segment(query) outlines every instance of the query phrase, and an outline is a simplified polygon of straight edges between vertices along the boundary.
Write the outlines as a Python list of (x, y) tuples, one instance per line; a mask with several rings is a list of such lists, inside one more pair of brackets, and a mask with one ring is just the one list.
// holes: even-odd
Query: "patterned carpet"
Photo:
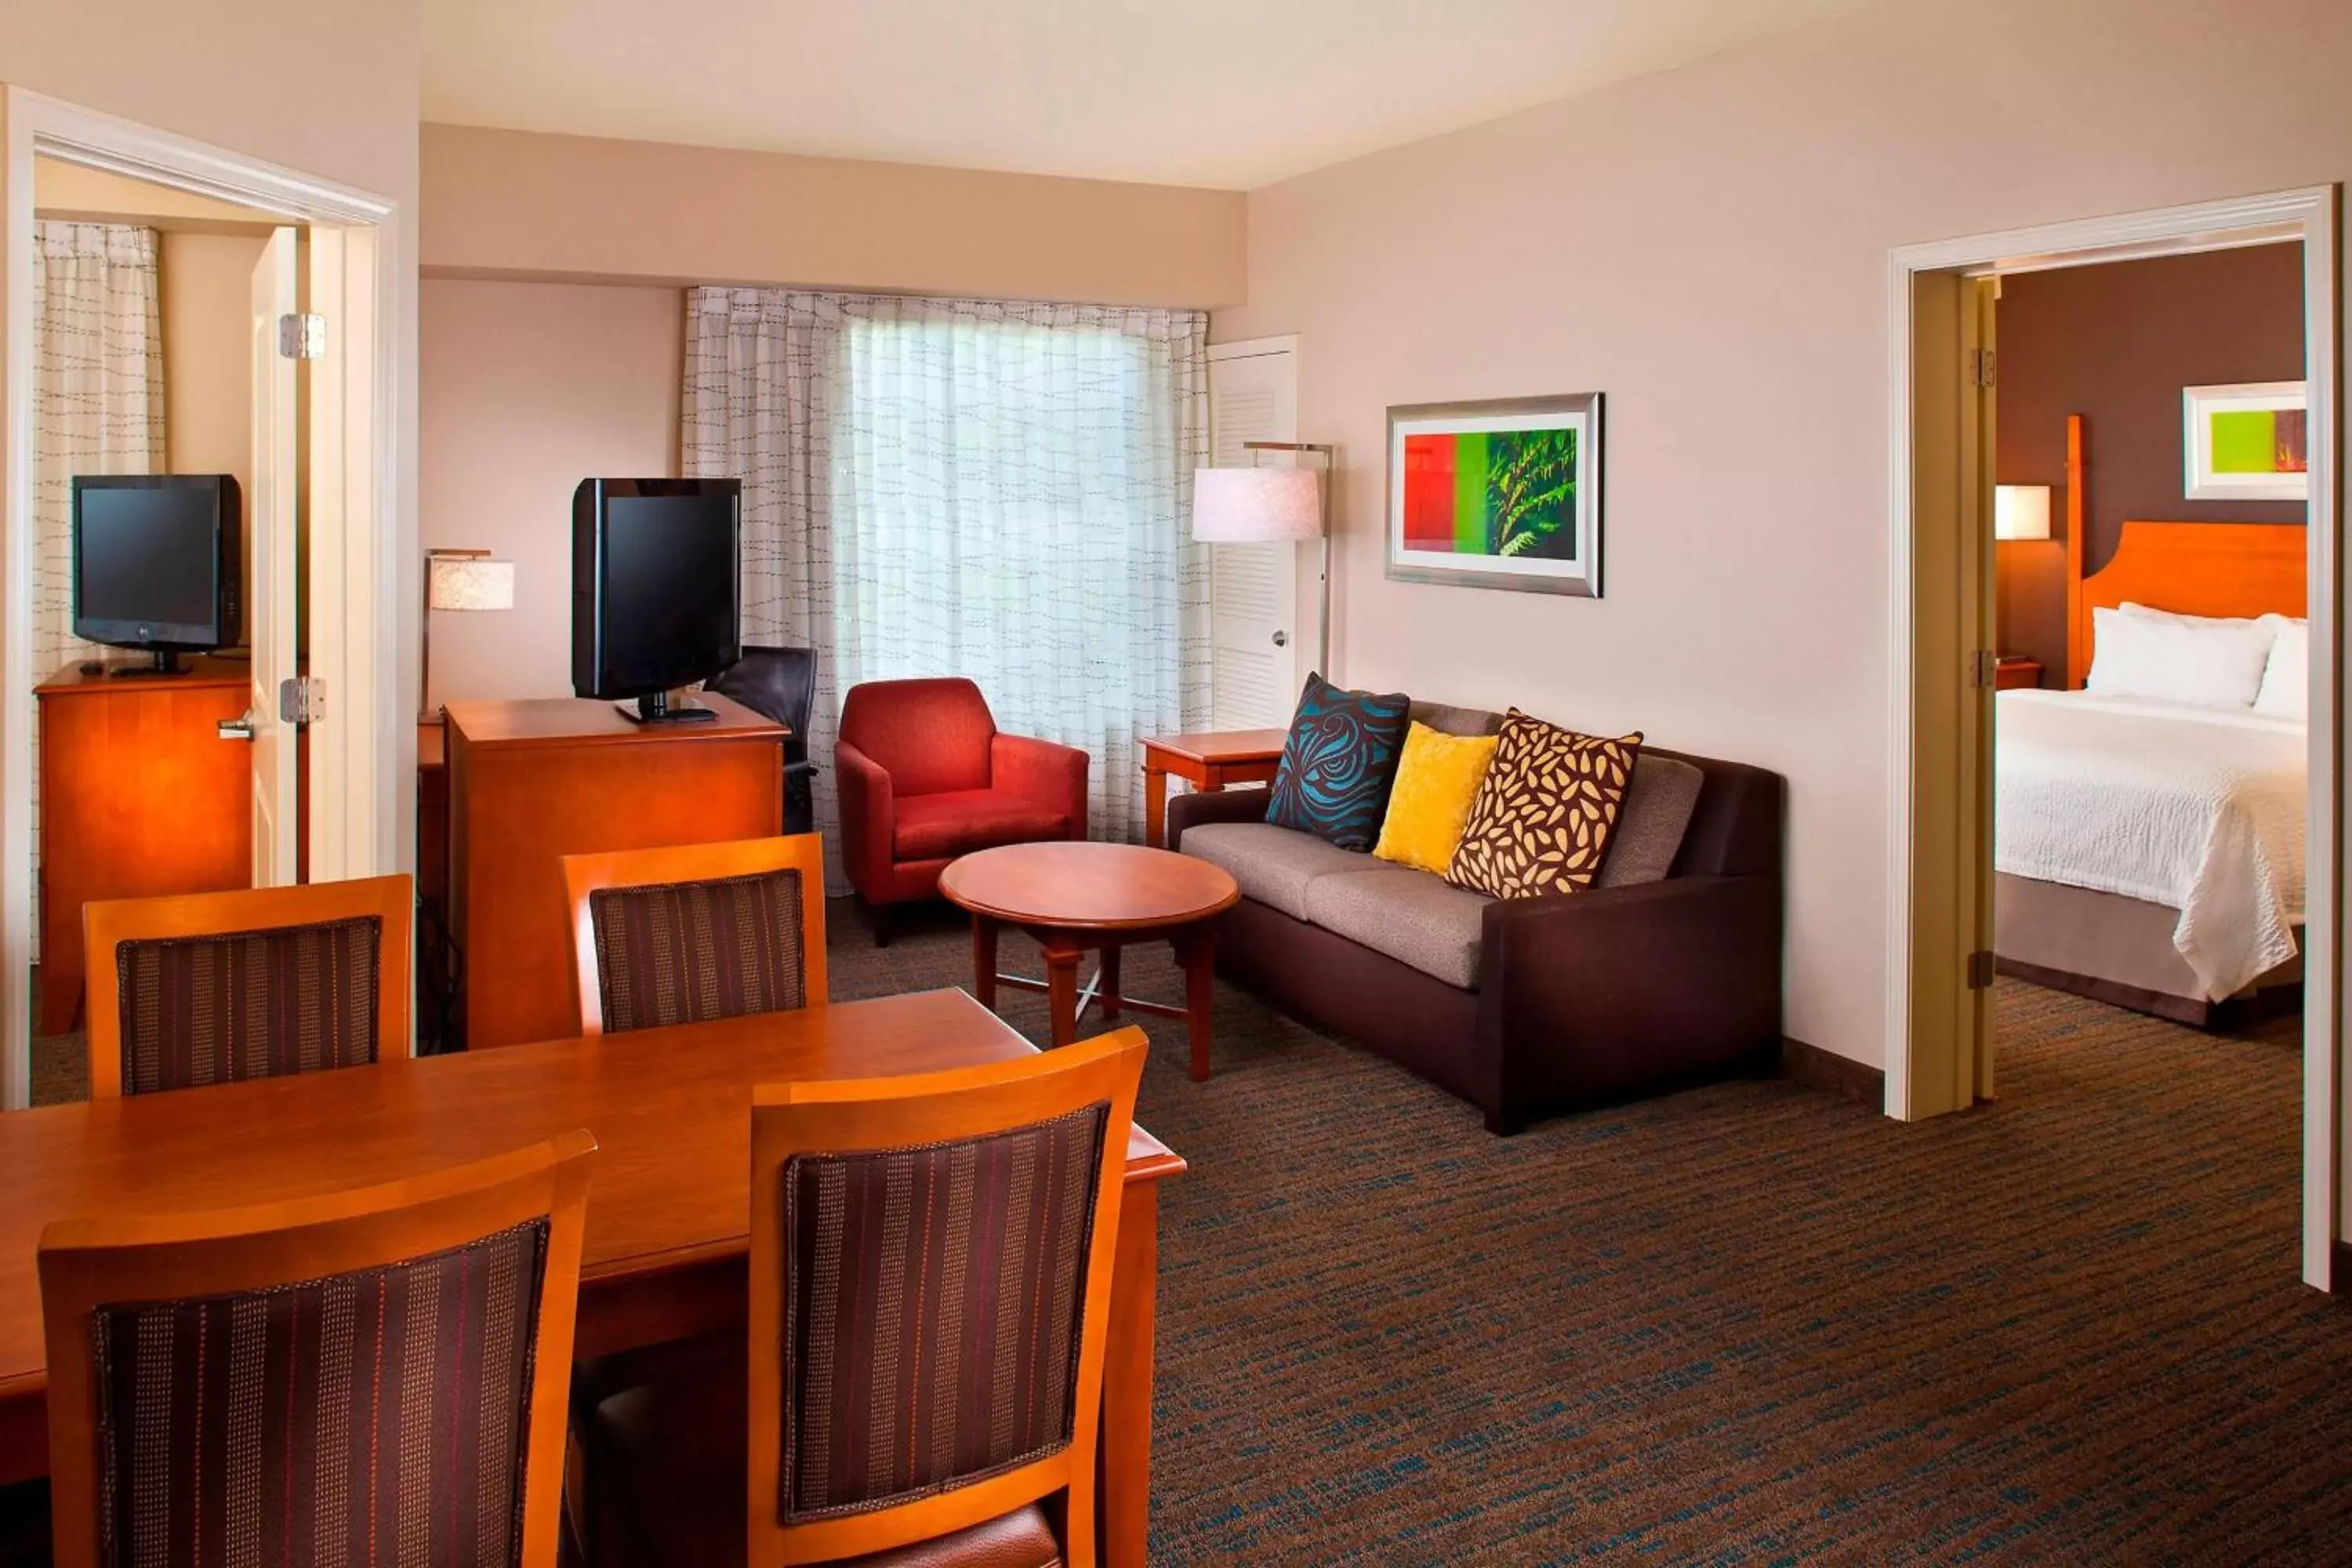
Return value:
[[(1165, 1191), (1153, 1554), (1155, 1563), (2322, 1563), (2352, 1561), (2352, 1313), (2295, 1283), (2299, 1062), (2292, 1018), (2212, 1037), (2004, 981), (1999, 1104), (1913, 1127), (1786, 1082), (1741, 1082), (1543, 1124), (1513, 1141), (1489, 1138), (1470, 1110), (1379, 1060), (1322, 1038), (1242, 993), (1220, 988), (1216, 1079), (1191, 1085), (1172, 1047), (1149, 1068), (1140, 1119), (1194, 1164)], [(965, 932), (941, 917), (877, 952), (837, 904), (831, 980), (839, 999), (965, 981)], [(1165, 957), (1138, 950), (1127, 969), (1137, 995), (1180, 994)], [(45, 1087), (78, 1081), (79, 1041), (43, 1051)], [(1007, 994), (1013, 1021), (1040, 1034), (1043, 1000)], [(1008, 968), (1034, 957), (1008, 940)]]

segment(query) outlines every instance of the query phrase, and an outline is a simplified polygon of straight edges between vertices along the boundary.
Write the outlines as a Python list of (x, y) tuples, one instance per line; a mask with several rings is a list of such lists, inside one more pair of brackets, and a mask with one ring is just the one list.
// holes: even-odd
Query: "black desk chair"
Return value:
[(707, 689), (725, 695), (779, 724), (789, 731), (784, 745), (785, 835), (814, 832), (813, 780), (814, 766), (808, 756), (808, 731), (814, 697), (815, 654), (810, 647), (743, 646), (741, 660), (706, 683)]

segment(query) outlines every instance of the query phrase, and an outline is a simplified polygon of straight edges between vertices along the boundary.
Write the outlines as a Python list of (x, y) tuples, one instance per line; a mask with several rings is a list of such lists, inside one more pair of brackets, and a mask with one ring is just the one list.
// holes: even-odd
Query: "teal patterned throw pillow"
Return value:
[(1311, 673), (1304, 689), (1271, 790), (1266, 822), (1318, 836), (1344, 849), (1370, 851), (1379, 833), (1408, 724), (1409, 699), (1403, 694), (1381, 695), (1343, 689)]

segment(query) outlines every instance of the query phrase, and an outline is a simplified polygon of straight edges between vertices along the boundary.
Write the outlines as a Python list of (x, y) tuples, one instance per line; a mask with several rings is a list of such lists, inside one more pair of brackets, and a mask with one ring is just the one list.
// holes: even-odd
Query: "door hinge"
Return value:
[(323, 717), (323, 683), (319, 679), (303, 677), (280, 681), (278, 695), (278, 707), (281, 721), (299, 727), (320, 721)]
[(322, 358), (325, 352), (326, 326), (324, 317), (317, 313), (289, 313), (278, 317), (278, 351), (281, 357), (298, 360), (315, 360)]
[(1990, 349), (1969, 350), (1968, 354), (1967, 377), (1969, 384), (1980, 388), (1995, 387), (1997, 372), (1996, 351)]
[(1973, 651), (1968, 658), (1968, 684), (1975, 689), (1988, 688), (1996, 685), (1998, 674), (1998, 654), (1990, 648)]
[(1994, 984), (1995, 972), (1995, 955), (1991, 951), (1979, 950), (1969, 953), (1967, 967), (1967, 986), (1970, 991), (1989, 989)]

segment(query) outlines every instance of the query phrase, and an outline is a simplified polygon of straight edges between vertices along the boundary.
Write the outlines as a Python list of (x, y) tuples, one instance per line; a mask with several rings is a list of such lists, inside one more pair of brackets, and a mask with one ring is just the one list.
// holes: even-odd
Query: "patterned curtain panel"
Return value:
[(837, 820), (830, 758), (841, 693), (861, 680), (957, 674), (978, 681), (1003, 729), (1080, 746), (1093, 757), (1090, 832), (1098, 838), (1131, 839), (1141, 826), (1140, 736), (1205, 724), (1209, 688), (1206, 555), (1189, 540), (1192, 468), (1205, 459), (1205, 315), (1196, 311), (706, 288), (689, 294), (682, 450), (688, 476), (739, 476), (746, 482), (745, 639), (807, 643), (820, 651), (813, 736), (818, 826), (831, 838)]
[[(33, 678), (44, 681), (67, 663), (94, 656), (100, 650), (71, 636), (70, 479), (77, 474), (157, 473), (166, 466), (157, 235), (143, 227), (40, 220), (34, 225), (35, 406), (34, 411), (35, 544), (33, 565)], [(36, 842), (34, 860), (37, 890), (40, 847)], [(37, 813), (37, 754), (34, 775)]]

